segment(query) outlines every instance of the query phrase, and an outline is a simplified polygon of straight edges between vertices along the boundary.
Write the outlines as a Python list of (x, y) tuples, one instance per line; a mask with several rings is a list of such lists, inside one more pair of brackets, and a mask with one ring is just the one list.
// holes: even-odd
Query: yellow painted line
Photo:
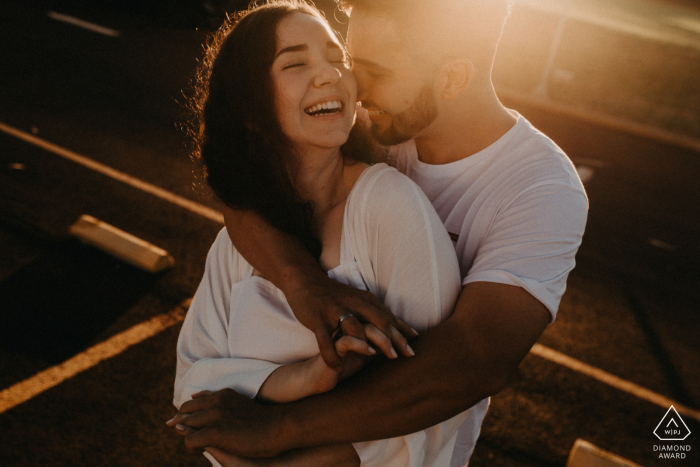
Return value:
[(660, 394), (587, 364), (545, 346), (536, 343), (531, 350), (531, 353), (585, 375), (593, 378), (605, 384), (666, 409), (673, 405), (680, 414), (690, 417), (700, 422), (700, 411), (690, 408)]
[(121, 182), (188, 210), (223, 225), (223, 215), (218, 211), (187, 199), (168, 191), (88, 158), (35, 136), (0, 122), (0, 131), (59, 156)]
[(48, 11), (47, 14), (50, 18), (88, 30), (107, 36), (114, 37), (118, 37), (122, 34), (119, 31), (93, 23), (71, 16), (51, 11)]
[(129, 348), (161, 332), (170, 327), (183, 321), (191, 299), (187, 299), (171, 312), (156, 316), (149, 320), (138, 324), (86, 350), (64, 362), (41, 372), (0, 392), (0, 413), (7, 411), (58, 385), (64, 381), (78, 374), (95, 366), (101, 362), (117, 355)]

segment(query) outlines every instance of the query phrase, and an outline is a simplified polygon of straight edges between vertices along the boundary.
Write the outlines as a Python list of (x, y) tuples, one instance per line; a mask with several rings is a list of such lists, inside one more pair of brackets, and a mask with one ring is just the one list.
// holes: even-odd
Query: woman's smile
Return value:
[(291, 13), (277, 25), (277, 51), (271, 69), (271, 74), (275, 88), (277, 113), (283, 133), (300, 149), (307, 147), (337, 148), (346, 141), (354, 122), (357, 93), (355, 80), (348, 66), (346, 52), (328, 27), (316, 17), (300, 13)]
[(342, 101), (338, 100), (331, 100), (315, 104), (304, 110), (309, 115), (313, 117), (336, 115), (343, 112), (345, 107)]

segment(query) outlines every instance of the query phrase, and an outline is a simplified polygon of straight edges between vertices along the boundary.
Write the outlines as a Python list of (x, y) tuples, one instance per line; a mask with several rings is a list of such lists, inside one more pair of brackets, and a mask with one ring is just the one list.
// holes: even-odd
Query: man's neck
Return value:
[(445, 164), (466, 158), (488, 147), (494, 143), (513, 127), (517, 120), (516, 116), (503, 106), (498, 99), (490, 83), (479, 90), (472, 90), (453, 106), (453, 108), (443, 114), (419, 135), (415, 139), (419, 159), (423, 162), (434, 165)]

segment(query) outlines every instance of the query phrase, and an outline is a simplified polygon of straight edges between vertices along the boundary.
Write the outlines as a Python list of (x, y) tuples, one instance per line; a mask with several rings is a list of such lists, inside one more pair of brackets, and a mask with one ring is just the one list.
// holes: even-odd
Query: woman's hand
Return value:
[[(312, 368), (310, 372), (310, 380), (312, 384), (314, 394), (319, 394), (332, 390), (338, 383), (355, 374), (364, 366), (369, 357), (376, 355), (376, 350), (367, 342), (351, 336), (344, 335), (335, 341), (335, 349), (344, 364), (340, 372), (328, 366), (323, 359), (320, 353), (314, 357), (310, 361)], [(366, 335), (368, 334), (381, 333), (372, 325), (364, 325), (364, 331)]]
[[(378, 352), (366, 341), (352, 336), (342, 335), (334, 342), (334, 349), (340, 357), (342, 366), (340, 371), (328, 366), (323, 359), (320, 353), (310, 359), (281, 366), (271, 373), (259, 389), (256, 399), (263, 402), (272, 403), (281, 403), (292, 402), (313, 395), (329, 391), (335, 387), (339, 382), (359, 371), (365, 363), (367, 359)], [(382, 333), (372, 325), (364, 325), (363, 331), (366, 335), (374, 336)]]

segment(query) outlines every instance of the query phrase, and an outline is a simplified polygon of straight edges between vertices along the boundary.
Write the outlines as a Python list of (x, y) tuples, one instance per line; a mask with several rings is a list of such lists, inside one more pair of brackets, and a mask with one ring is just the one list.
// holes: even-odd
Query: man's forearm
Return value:
[(457, 350), (445, 345), (445, 339), (459, 339), (456, 329), (448, 327), (449, 320), (442, 326), (431, 329), (411, 343), (417, 353), (415, 357), (396, 360), (381, 359), (333, 391), (290, 404), (282, 410), (288, 426), (294, 427), (285, 449), (333, 443), (366, 441), (400, 436), (421, 430), (445, 420), (470, 407), (493, 392), (488, 386), (488, 380), (477, 375), (472, 379), (463, 374), (454, 374), (453, 368), (469, 367)]
[(281, 426), (287, 427), (282, 436), (283, 450), (323, 444), (336, 444), (388, 438), (408, 434), (439, 423), (472, 406), (482, 399), (499, 391), (542, 332), (549, 320), (549, 312), (523, 289), (497, 284), (476, 283), (465, 287), (454, 315), (443, 323), (427, 331), (410, 344), (415, 347), (417, 357), (394, 360), (381, 360), (333, 391), (280, 407)]
[(315, 260), (303, 247), (299, 241), (292, 236), (272, 227), (263, 217), (253, 211), (247, 210), (235, 210), (224, 206), (223, 211), (228, 233), (234, 245), (240, 254), (257, 270), (267, 279), (285, 292), (296, 285), (299, 279), (308, 276), (323, 275), (323, 271)]

